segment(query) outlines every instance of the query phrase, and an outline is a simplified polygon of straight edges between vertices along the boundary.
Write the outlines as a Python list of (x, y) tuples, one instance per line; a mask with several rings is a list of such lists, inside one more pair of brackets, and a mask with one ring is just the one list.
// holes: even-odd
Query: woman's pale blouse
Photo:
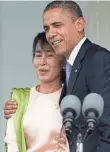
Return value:
[[(67, 140), (65, 134), (62, 130), (62, 117), (60, 113), (59, 104), (59, 100), (61, 92), (61, 89), (53, 93), (47, 94), (43, 94), (36, 91), (35, 87), (33, 87), (32, 89), (31, 87), (29, 102), (25, 115), (24, 114), (23, 127), (27, 145), (27, 152), (68, 152), (69, 150), (69, 148)], [(13, 117), (9, 119), (7, 123), (7, 128), (6, 132), (5, 141), (7, 143), (8, 147), (8, 152), (19, 152), (18, 149), (15, 132), (14, 130)]]

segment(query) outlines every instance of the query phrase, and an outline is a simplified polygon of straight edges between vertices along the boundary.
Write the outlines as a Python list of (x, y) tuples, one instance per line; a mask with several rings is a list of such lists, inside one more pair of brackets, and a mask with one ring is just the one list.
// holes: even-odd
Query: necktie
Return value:
[(66, 67), (66, 83), (68, 87), (68, 83), (70, 75), (71, 70), (71, 66), (68, 62), (67, 60)]

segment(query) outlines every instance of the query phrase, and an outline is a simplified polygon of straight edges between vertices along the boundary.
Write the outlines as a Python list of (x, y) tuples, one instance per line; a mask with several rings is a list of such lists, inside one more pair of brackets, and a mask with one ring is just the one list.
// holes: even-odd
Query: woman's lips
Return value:
[(49, 70), (39, 70), (40, 75), (45, 75), (48, 71)]

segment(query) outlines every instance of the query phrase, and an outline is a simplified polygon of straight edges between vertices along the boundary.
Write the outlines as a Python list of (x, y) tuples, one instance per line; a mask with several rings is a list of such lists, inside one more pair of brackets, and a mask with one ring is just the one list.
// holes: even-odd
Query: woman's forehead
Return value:
[(36, 46), (36, 52), (54, 52), (54, 51), (51, 46), (47, 43), (46, 42), (44, 43), (38, 42), (38, 44)]

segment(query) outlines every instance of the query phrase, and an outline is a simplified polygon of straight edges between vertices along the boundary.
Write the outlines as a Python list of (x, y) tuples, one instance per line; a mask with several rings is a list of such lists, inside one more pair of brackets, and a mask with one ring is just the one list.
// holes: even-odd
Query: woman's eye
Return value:
[(35, 57), (41, 57), (41, 54), (35, 54)]
[(49, 54), (46, 56), (50, 57), (53, 57), (53, 54)]

